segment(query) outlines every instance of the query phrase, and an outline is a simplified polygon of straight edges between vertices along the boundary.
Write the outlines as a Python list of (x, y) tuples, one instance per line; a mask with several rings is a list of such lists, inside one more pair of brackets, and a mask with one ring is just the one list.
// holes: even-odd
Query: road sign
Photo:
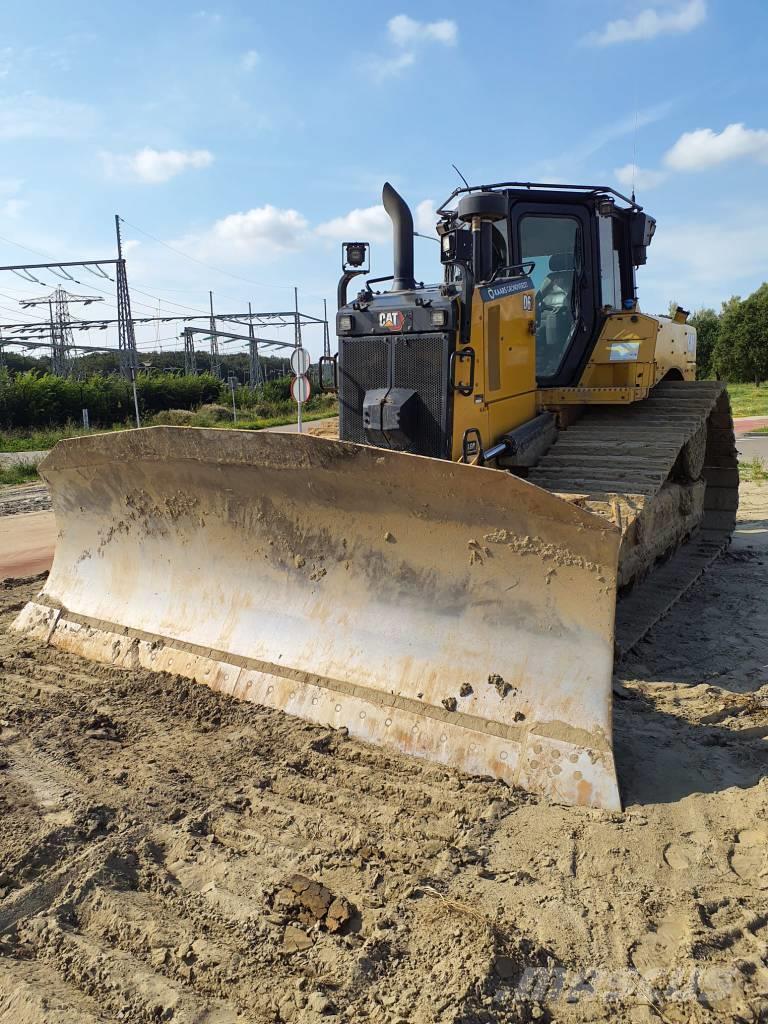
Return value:
[(308, 351), (302, 347), (293, 350), (290, 359), (291, 368), (297, 376), (305, 375), (309, 369), (311, 361)]
[(309, 400), (311, 392), (310, 382), (307, 376), (302, 374), (293, 378), (291, 384), (291, 394), (294, 400), (299, 404), (307, 402)]

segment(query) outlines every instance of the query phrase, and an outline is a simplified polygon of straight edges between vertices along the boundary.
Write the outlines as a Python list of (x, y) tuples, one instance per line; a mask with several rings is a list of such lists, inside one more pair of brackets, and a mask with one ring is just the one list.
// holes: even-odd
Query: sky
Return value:
[[(481, 8), (450, 2), (362, 4), (304, 2), (116, 3), (4, 0), (0, 19), (0, 264), (115, 257), (114, 214), (122, 216), (128, 274), (135, 316), (207, 310), (209, 289), (219, 312), (290, 310), (296, 285), (302, 311), (322, 318), (323, 298), (333, 314), (342, 239), (370, 240), (374, 274), (391, 273), (391, 230), (380, 203), (382, 183), (389, 179), (413, 207), (417, 230), (434, 235), (434, 209), (460, 182), (453, 163), (472, 184), (511, 180), (611, 185), (636, 196), (659, 223), (646, 266), (639, 271), (640, 306), (650, 312), (665, 312), (671, 299), (688, 308), (715, 307), (733, 294), (747, 295), (768, 276), (768, 0), (541, 0), (537, 3), (489, 0)], [(47, 295), (60, 280), (42, 271), (37, 285), (4, 271), (0, 275), (0, 324), (41, 318), (40, 310), (19, 308), (18, 299)], [(115, 316), (113, 284), (80, 271), (68, 291), (103, 297), (86, 315)], [(429, 282), (441, 278), (436, 242), (416, 238), (416, 276)], [(177, 327), (167, 324), (137, 332), (141, 348), (178, 348)], [(320, 329), (308, 327), (304, 340), (314, 356), (323, 348)]]

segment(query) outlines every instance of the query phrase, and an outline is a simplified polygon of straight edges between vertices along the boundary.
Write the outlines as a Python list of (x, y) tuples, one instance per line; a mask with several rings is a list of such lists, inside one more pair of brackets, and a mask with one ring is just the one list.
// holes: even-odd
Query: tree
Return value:
[(697, 378), (702, 380), (714, 376), (713, 357), (715, 348), (720, 332), (720, 317), (714, 309), (708, 308), (702, 308), (694, 312), (688, 320), (697, 331), (697, 347), (696, 351), (697, 367)]
[(718, 375), (732, 382), (752, 382), (759, 384), (768, 378), (768, 283), (764, 284), (743, 301), (737, 296), (724, 303), (720, 319), (720, 331), (716, 341), (713, 359), (714, 368)]

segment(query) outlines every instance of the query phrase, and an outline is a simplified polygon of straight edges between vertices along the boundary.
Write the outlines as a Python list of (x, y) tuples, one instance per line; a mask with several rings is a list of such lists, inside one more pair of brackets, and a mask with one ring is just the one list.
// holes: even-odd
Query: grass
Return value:
[(739, 463), (740, 480), (749, 482), (762, 483), (768, 481), (768, 467), (762, 459), (757, 456)]
[[(236, 426), (241, 429), (262, 429), (295, 423), (298, 418), (295, 411), (290, 415), (281, 415), (265, 418), (247, 418), (239, 411)], [(321, 410), (310, 412), (304, 412), (302, 416), (302, 422), (308, 422), (320, 419), (324, 419), (337, 414), (336, 410)], [(229, 427), (233, 424), (222, 423), (215, 426)]]
[(757, 386), (753, 384), (742, 383), (740, 384), (728, 384), (728, 391), (730, 396), (733, 416), (739, 418), (753, 416), (768, 416), (768, 385)]
[(74, 424), (68, 424), (62, 427), (44, 429), (22, 430), (0, 431), (0, 451), (7, 452), (41, 451), (50, 449), (63, 437), (79, 436), (88, 433), (82, 427)]
[[(133, 421), (106, 427), (95, 427), (90, 431), (85, 431), (80, 424), (70, 423), (61, 427), (41, 429), (0, 431), (0, 452), (17, 452), (44, 451), (50, 449), (61, 439), (82, 436), (86, 434), (127, 429), (134, 426)], [(292, 402), (283, 404), (274, 403), (272, 408), (266, 406), (267, 415), (258, 415), (246, 408), (238, 409), (238, 419), (236, 427), (240, 429), (256, 430), (285, 425), (296, 422), (296, 406)], [(313, 400), (314, 408), (303, 410), (303, 421), (308, 422), (329, 417), (337, 414), (337, 406), (334, 398), (322, 396)], [(231, 412), (227, 418), (219, 420), (208, 419), (204, 416), (192, 420), (192, 424), (220, 428), (232, 428)], [(152, 425), (152, 417), (147, 417), (142, 421), (145, 426)]]
[(38, 472), (36, 464), (29, 462), (20, 462), (5, 468), (0, 468), (0, 485), (18, 485), (30, 482), (38, 479)]

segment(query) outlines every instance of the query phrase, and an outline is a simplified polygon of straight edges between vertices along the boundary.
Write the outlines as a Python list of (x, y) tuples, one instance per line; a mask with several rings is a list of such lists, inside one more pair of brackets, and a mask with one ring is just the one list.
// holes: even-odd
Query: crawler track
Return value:
[[(648, 399), (629, 407), (591, 408), (579, 421), (560, 434), (558, 441), (530, 474), (528, 480), (615, 522), (623, 531), (619, 578), (624, 586), (616, 617), (616, 645), (619, 656), (626, 654), (683, 595), (727, 545), (733, 532), (738, 504), (738, 468), (729, 398), (722, 382), (667, 382), (657, 385)], [(705, 487), (686, 476), (680, 460), (684, 448), (704, 441), (704, 429), (706, 444), (700, 478)], [(663, 524), (659, 512), (662, 506), (668, 520)]]

